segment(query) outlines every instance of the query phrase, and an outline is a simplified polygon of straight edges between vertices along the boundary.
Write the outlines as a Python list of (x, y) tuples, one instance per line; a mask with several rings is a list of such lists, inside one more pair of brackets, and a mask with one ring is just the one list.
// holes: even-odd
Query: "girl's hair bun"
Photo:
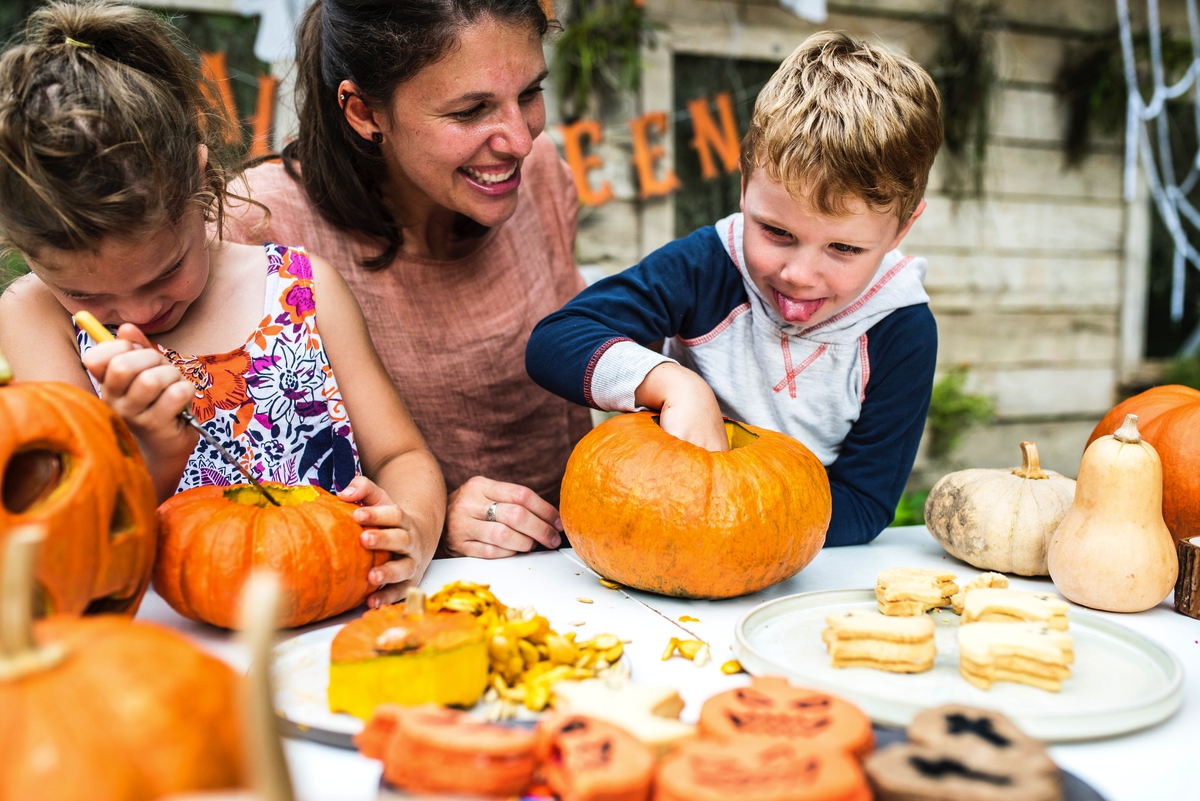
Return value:
[[(107, 2), (57, 2), (45, 4), (30, 15), (24, 42), (0, 56), (0, 205), (0, 243), (32, 253), (45, 246), (66, 250), (94, 249), (109, 234), (135, 235), (178, 220), (189, 207), (199, 207), (212, 219), (222, 218), (226, 173), (219, 160), (232, 123), (206, 99), (199, 68), (177, 43), (183, 37), (158, 15), (139, 8)], [(208, 147), (207, 166), (200, 170), (200, 148)]]

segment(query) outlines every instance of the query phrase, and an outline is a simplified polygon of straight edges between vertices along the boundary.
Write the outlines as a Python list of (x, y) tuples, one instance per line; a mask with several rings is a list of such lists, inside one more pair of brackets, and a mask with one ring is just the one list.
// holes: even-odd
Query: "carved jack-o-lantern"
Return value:
[(578, 801), (582, 799), (610, 799), (624, 801), (647, 801), (650, 796), (656, 760), (655, 752), (628, 732), (612, 724), (583, 716), (570, 714), (545, 717), (537, 726), (537, 755), (546, 784), (562, 801)]
[(134, 614), (149, 584), (156, 546), (155, 495), (153, 485), (136, 444), (123, 422), (99, 399), (69, 385), (50, 382), (20, 382), (9, 385), (0, 374), (0, 468), (2, 472), (2, 507), (0, 511), (0, 540), (16, 526), (32, 523), (44, 526), (48, 533), (36, 577), (40, 612), (64, 614), (115, 612)]
[(724, 801), (735, 798), (762, 801), (799, 801), (803, 799), (837, 799), (841, 801), (870, 801), (872, 796), (858, 762), (843, 750), (819, 747), (809, 748), (802, 744), (767, 738), (743, 738), (736, 741), (726, 741), (701, 738), (681, 744), (660, 765), (655, 788), (655, 801)]
[(869, 719), (856, 707), (846, 701), (818, 691), (791, 686), (786, 679), (775, 677), (757, 677), (751, 685), (713, 696), (702, 706), (699, 721), (701, 735), (723, 739), (748, 736), (790, 740), (842, 749), (861, 759), (873, 749), (874, 739)]

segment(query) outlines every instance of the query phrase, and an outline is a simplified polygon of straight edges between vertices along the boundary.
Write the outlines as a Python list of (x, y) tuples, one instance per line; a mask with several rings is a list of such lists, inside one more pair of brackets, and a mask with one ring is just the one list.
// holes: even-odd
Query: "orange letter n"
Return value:
[(715, 151), (720, 158), (726, 174), (738, 168), (740, 146), (737, 123), (729, 92), (722, 92), (715, 97), (721, 123), (719, 127), (710, 115), (708, 97), (697, 98), (687, 104), (693, 125), (694, 135), (691, 145), (697, 152), (700, 160), (702, 177), (706, 180), (717, 178), (718, 172), (710, 151)]

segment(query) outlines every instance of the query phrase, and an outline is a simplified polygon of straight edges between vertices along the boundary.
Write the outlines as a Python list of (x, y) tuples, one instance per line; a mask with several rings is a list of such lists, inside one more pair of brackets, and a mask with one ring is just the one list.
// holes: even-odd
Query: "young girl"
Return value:
[[(216, 154), (229, 125), (205, 101), (197, 68), (173, 43), (166, 24), (149, 12), (125, 6), (55, 2), (31, 15), (25, 43), (0, 57), (0, 243), (20, 250), (32, 269), (0, 298), (0, 344), (19, 380), (60, 380), (98, 394), (129, 424), (154, 479), (160, 500), (191, 486), (240, 482), (241, 477), (176, 417), (186, 407), (261, 480), (318, 484), (363, 507), (355, 511), (365, 547), (393, 552), (395, 559), (371, 571), (370, 582), (383, 586), (369, 601), (373, 607), (399, 599), (407, 583), (419, 581), (438, 544), (446, 503), (443, 477), (374, 351), (357, 304), (334, 268), (300, 249), (279, 245), (247, 246), (219, 240), (225, 201), (225, 173)], [(74, 326), (71, 315), (84, 309), (116, 331), (118, 340), (97, 344)]]

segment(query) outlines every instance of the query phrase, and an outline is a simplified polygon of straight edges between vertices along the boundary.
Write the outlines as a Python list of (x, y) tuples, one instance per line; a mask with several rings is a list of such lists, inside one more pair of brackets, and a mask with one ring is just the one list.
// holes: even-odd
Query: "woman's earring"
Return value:
[(383, 134), (377, 131), (372, 133), (371, 141), (377, 145), (383, 143)]

